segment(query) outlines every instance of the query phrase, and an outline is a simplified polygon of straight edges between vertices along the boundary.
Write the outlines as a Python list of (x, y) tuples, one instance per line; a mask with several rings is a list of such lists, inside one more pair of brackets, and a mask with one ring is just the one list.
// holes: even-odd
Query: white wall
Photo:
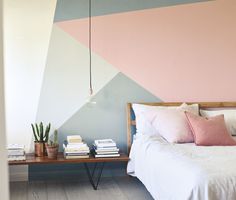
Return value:
[(6, 88), (6, 115), (8, 143), (15, 143), (26, 144), (28, 148), (32, 138), (32, 133), (30, 127), (30, 123), (35, 122), (43, 75), (47, 54), (50, 36), (52, 27), (55, 8), (56, 4), (56, 0), (38, 1), (40, 0), (15, 0), (13, 1), (5, 0), (5, 21), (4, 28), (6, 52), (5, 56), (6, 64), (5, 76)]
[[(4, 18), (5, 66), (6, 66), (5, 75), (6, 122), (7, 138), (8, 143), (17, 143), (26, 145), (26, 150), (29, 151), (30, 145), (32, 138), (32, 132), (30, 126), (31, 122), (35, 122), (44, 70), (46, 61), (49, 42), (53, 23), (53, 19), (56, 5), (56, 0), (38, 1), (40, 0), (4, 0)], [(27, 175), (27, 166), (21, 167), (11, 167), (11, 177), (15, 175), (21, 177)]]
[(0, 199), (3, 200), (7, 200), (9, 199), (8, 182), (8, 172), (7, 167), (6, 152), (6, 148), (5, 123), (4, 100), (4, 85), (3, 60), (3, 40), (2, 30), (3, 26), (2, 21), (2, 0), (0, 0), (0, 47), (0, 139), (0, 166), (0, 175), (1, 179), (0, 184)]

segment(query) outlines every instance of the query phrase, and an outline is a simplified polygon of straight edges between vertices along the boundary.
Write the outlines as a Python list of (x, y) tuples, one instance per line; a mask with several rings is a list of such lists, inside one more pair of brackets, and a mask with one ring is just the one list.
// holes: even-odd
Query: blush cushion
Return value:
[(199, 112), (199, 108), (197, 104), (188, 105), (184, 103), (180, 106), (174, 109), (168, 109), (164, 108), (156, 110), (155, 111), (154, 109), (152, 113), (149, 113), (145, 116), (156, 129), (159, 134), (169, 142), (172, 143), (188, 143), (193, 142), (193, 136), (190, 128), (184, 113), (184, 111), (193, 112), (191, 113), (198, 114)]
[(236, 145), (236, 142), (229, 133), (226, 127), (225, 121), (224, 119), (224, 115), (220, 115), (209, 118), (207, 118), (195, 115), (189, 112), (185, 112), (185, 114), (193, 134), (195, 144), (201, 146), (227, 146)]
[[(184, 111), (184, 110), (198, 114), (199, 112), (199, 108), (198, 104), (194, 104), (188, 105), (184, 103), (179, 106), (152, 106), (148, 105), (136, 104), (131, 104), (135, 114), (136, 124), (136, 135), (147, 135), (152, 136), (159, 135), (160, 128), (156, 128), (154, 124), (154, 119), (155, 121), (157, 114), (159, 117), (159, 112), (166, 112), (164, 111), (170, 112), (174, 112), (175, 114), (175, 111), (168, 111), (171, 110), (180, 110)], [(162, 120), (164, 120), (170, 122), (166, 125), (171, 127), (171, 123), (169, 119), (171, 117), (167, 116), (167, 118)], [(187, 126), (189, 126), (185, 117), (184, 112), (182, 112), (183, 117), (186, 122)], [(173, 131), (168, 129), (168, 130), (164, 131), (170, 133), (168, 134), (173, 134)], [(192, 140), (193, 142), (193, 135), (191, 140), (187, 139), (187, 142), (191, 141)], [(178, 127), (181, 126), (178, 119)], [(178, 142), (178, 139), (174, 139), (171, 141), (175, 141), (174, 140)], [(191, 136), (192, 134), (190, 128), (189, 129)], [(186, 140), (181, 139), (182, 142)], [(174, 128), (174, 132), (175, 130), (175, 126)]]

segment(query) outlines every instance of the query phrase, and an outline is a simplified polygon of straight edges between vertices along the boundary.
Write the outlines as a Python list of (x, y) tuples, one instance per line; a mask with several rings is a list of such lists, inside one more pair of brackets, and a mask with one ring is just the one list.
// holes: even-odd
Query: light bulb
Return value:
[(93, 93), (93, 89), (91, 87), (89, 90), (89, 95), (86, 101), (88, 105), (89, 104), (92, 105), (96, 105), (96, 101), (93, 101), (93, 95), (94, 97)]

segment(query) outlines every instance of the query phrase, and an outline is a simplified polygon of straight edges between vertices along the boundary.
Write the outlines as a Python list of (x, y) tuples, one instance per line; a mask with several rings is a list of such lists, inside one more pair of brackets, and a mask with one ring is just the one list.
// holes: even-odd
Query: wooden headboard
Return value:
[[(127, 103), (127, 142), (128, 152), (129, 154), (132, 142), (132, 128), (136, 128), (136, 124), (135, 117), (133, 118), (131, 117), (135, 115), (134, 114), (132, 108), (132, 104), (134, 103)], [(207, 109), (220, 108), (229, 108), (236, 107), (236, 102), (187, 102), (187, 104), (192, 104), (196, 103), (199, 104), (199, 108)], [(159, 102), (155, 103), (136, 103), (139, 104), (154, 106), (178, 106), (182, 104), (182, 102)]]

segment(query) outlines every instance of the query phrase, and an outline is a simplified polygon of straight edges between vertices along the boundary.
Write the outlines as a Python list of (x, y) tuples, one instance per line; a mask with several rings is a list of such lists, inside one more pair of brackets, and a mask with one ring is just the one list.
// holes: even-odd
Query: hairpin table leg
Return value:
[[(95, 190), (97, 190), (101, 177), (105, 163), (104, 161), (99, 169), (98, 167), (97, 169), (97, 164), (99, 163), (95, 163), (92, 173), (91, 175), (91, 173), (87, 164), (88, 163), (84, 163), (85, 168), (90, 182), (94, 189)], [(96, 170), (98, 170), (98, 176), (96, 182), (94, 176)]]

